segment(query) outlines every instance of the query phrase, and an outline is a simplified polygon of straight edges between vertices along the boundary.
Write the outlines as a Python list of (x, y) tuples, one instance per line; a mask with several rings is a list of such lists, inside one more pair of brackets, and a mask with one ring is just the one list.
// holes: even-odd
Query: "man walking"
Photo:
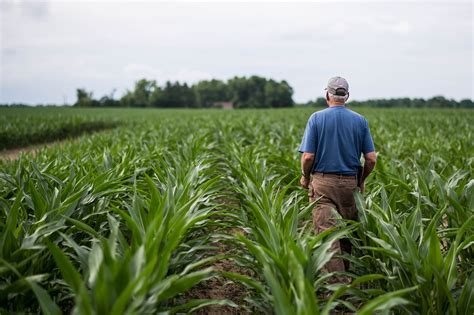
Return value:
[[(353, 193), (358, 186), (363, 193), (365, 187), (364, 181), (376, 165), (376, 153), (367, 120), (362, 116), (346, 108), (345, 104), (349, 96), (349, 86), (346, 80), (340, 77), (334, 77), (329, 80), (326, 90), (326, 97), (328, 108), (312, 114), (308, 121), (299, 151), (303, 153), (301, 158), (302, 176), (300, 182), (303, 187), (309, 190), (309, 200), (313, 201), (320, 198), (313, 212), (313, 220), (315, 232), (319, 233), (336, 225), (337, 221), (333, 211), (337, 211), (345, 219), (356, 220), (358, 216)], [(326, 272), (344, 272), (347, 267), (342, 259), (333, 257), (325, 266)], [(337, 254), (351, 251), (351, 245), (348, 239), (333, 242), (332, 249)], [(365, 161), (361, 175), (357, 178), (361, 154), (364, 154)], [(347, 282), (347, 278), (339, 281)]]

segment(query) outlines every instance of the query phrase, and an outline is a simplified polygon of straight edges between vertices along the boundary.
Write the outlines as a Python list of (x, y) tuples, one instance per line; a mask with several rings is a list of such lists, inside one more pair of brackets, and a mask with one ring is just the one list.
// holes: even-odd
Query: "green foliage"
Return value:
[(282, 107), (289, 107), (293, 106), (293, 102), (292, 98), (293, 90), (286, 81), (278, 82), (260, 77), (256, 76), (251, 76), (250, 78), (242, 77), (235, 77), (229, 80), (228, 84), (231, 96), (231, 99), (237, 108), (259, 108)]
[(162, 87), (158, 85), (155, 80), (142, 79), (135, 82), (134, 90), (127, 90), (119, 101), (113, 100), (113, 93), (109, 96), (105, 96), (98, 100), (93, 99), (92, 94), (82, 89), (77, 89), (77, 101), (74, 106), (83, 107), (107, 107), (116, 106), (129, 107), (192, 108), (196, 107), (203, 108), (214, 107), (217, 102), (233, 102), (237, 108), (260, 108), (283, 107), (291, 107), (294, 103), (292, 98), (293, 90), (289, 84), (285, 81), (278, 82), (274, 80), (256, 76), (248, 77), (234, 77), (226, 82), (218, 80), (202, 81), (190, 86), (185, 83), (167, 81)]
[(21, 147), (28, 145), (53, 141), (78, 136), (82, 134), (115, 127), (121, 123), (119, 119), (110, 116), (106, 113), (88, 109), (64, 108), (10, 108), (0, 107), (0, 150), (5, 149)]
[(193, 86), (193, 90), (195, 91), (196, 98), (196, 102), (198, 106), (203, 108), (212, 107), (216, 102), (229, 101), (231, 97), (229, 86), (223, 81), (214, 79), (209, 81), (205, 80), (204, 81), (200, 81)]
[(88, 92), (84, 89), (77, 89), (76, 92), (77, 96), (77, 100), (75, 104), (75, 106), (82, 107), (92, 107), (93, 105), (93, 93), (90, 93)]
[[(368, 179), (365, 196), (357, 195), (360, 222), (343, 221), (339, 227), (318, 235), (312, 233), (311, 209), (306, 192), (298, 186), (300, 154), (296, 151), (311, 110), (301, 109), (222, 111), (217, 110), (85, 109), (2, 109), (10, 122), (30, 115), (37, 120), (71, 116), (121, 123), (119, 127), (80, 138), (73, 142), (40, 150), (36, 155), (22, 155), (18, 161), (0, 161), (0, 313), (144, 314), (190, 312), (212, 304), (239, 307), (239, 311), (282, 314), (328, 314), (339, 312), (414, 314), (472, 314), (474, 278), (472, 271), (474, 232), (473, 151), (472, 140), (473, 112), (466, 110), (388, 110), (361, 109), (369, 121), (379, 157), (375, 173)], [(341, 237), (351, 237), (355, 250), (349, 258), (352, 267), (344, 275), (352, 279), (351, 285), (329, 284), (322, 268), (332, 255), (328, 250), (332, 242)], [(245, 286), (248, 291), (242, 304), (227, 300), (195, 299), (190, 295), (204, 281), (218, 276)], [(211, 265), (224, 256), (249, 273), (214, 270)], [(224, 243), (237, 252), (213, 255), (216, 242)]]
[(403, 107), (416, 108), (463, 108), (474, 109), (474, 102), (469, 99), (465, 99), (458, 101), (451, 99), (447, 99), (442, 96), (435, 96), (429, 99), (415, 98), (411, 99), (409, 98), (387, 99), (375, 99), (363, 101), (350, 101), (351, 106), (361, 106), (383, 108)]
[[(465, 99), (458, 101), (451, 99), (447, 99), (442, 96), (436, 96), (428, 99), (418, 98), (403, 98), (381, 99), (372, 99), (364, 101), (350, 100), (348, 101), (349, 106), (360, 107), (389, 108), (457, 108), (474, 109), (474, 102), (470, 99)], [(307, 106), (323, 107), (327, 106), (326, 98), (320, 97), (313, 101), (309, 101), (302, 105)]]
[(156, 90), (159, 92), (153, 95), (152, 106), (157, 107), (169, 108), (178, 107), (197, 107), (194, 90), (185, 83), (181, 84), (178, 82), (173, 83), (168, 81), (163, 89)]

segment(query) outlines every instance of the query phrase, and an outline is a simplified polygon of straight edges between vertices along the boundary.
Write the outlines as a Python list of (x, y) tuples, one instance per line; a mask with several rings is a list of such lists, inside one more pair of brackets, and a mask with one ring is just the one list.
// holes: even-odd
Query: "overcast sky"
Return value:
[(115, 96), (119, 97), (139, 78), (156, 79), (161, 85), (167, 80), (177, 80), (192, 83), (203, 79), (258, 75), (288, 81), (295, 90), (294, 99), (300, 103), (323, 95), (323, 89), (330, 76), (338, 75), (348, 78), (352, 99), (403, 97), (429, 97), (440, 95), (456, 99), (473, 98), (473, 7), (471, 1), (428, 2), (424, 1), (359, 1), (304, 3), (236, 3), (228, 2), (194, 3), (101, 1), (59, 1), (35, 2), (0, 0), (1, 36), (1, 78), (0, 103), (25, 102), (29, 104), (75, 102), (75, 88), (82, 87), (94, 92), (96, 98), (117, 89)]

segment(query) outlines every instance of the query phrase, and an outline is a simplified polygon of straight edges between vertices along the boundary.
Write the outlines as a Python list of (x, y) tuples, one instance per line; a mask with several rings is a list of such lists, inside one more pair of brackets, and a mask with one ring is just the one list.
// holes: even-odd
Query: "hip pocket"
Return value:
[(308, 187), (308, 195), (309, 199), (311, 202), (315, 200), (315, 190), (313, 186), (313, 184), (311, 181)]

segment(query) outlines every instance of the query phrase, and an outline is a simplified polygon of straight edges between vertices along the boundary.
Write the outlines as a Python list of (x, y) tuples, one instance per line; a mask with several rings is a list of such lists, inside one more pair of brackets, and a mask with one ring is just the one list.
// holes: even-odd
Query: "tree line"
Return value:
[[(469, 108), (474, 109), (474, 102), (469, 99), (465, 99), (458, 101), (452, 99), (448, 99), (442, 96), (436, 96), (428, 99), (418, 98), (403, 98), (381, 99), (377, 99), (362, 101), (349, 101), (348, 105), (356, 107), (364, 106), (365, 107), (388, 108), (402, 107), (411, 108)], [(322, 107), (326, 106), (326, 99), (321, 97), (313, 101), (310, 101), (302, 105), (309, 106), (318, 106)]]
[(218, 80), (204, 80), (192, 85), (185, 83), (167, 81), (162, 87), (154, 80), (141, 79), (135, 82), (133, 89), (129, 90), (119, 99), (114, 98), (115, 91), (98, 99), (93, 98), (93, 93), (82, 89), (77, 89), (77, 100), (74, 106), (81, 107), (147, 107), (170, 108), (208, 108), (213, 107), (220, 102), (231, 102), (235, 108), (267, 108), (290, 107), (294, 105), (293, 97), (293, 88), (285, 81), (278, 81), (257, 76), (249, 77), (235, 77), (226, 81)]
[[(169, 108), (211, 108), (223, 102), (231, 102), (234, 108), (268, 108), (291, 107), (295, 105), (323, 107), (327, 106), (326, 99), (322, 96), (304, 103), (296, 104), (293, 100), (293, 89), (285, 80), (277, 81), (258, 76), (236, 77), (226, 81), (213, 79), (200, 81), (192, 85), (185, 83), (167, 81), (164, 85), (158, 85), (156, 80), (143, 79), (136, 81), (132, 89), (127, 91), (119, 98), (115, 98), (116, 90), (99, 98), (95, 98), (93, 93), (82, 88), (76, 90), (77, 101), (73, 105), (77, 107), (146, 107)], [(458, 101), (440, 96), (436, 96), (427, 99), (419, 98), (405, 98), (375, 99), (363, 101), (349, 100), (348, 105), (358, 107), (393, 108), (397, 107), (416, 108), (467, 108), (474, 109), (474, 102), (470, 99), (465, 99)], [(17, 104), (0, 104), (0, 106), (29, 106), (25, 104), (15, 103)], [(55, 104), (46, 104), (45, 106), (55, 106)]]

